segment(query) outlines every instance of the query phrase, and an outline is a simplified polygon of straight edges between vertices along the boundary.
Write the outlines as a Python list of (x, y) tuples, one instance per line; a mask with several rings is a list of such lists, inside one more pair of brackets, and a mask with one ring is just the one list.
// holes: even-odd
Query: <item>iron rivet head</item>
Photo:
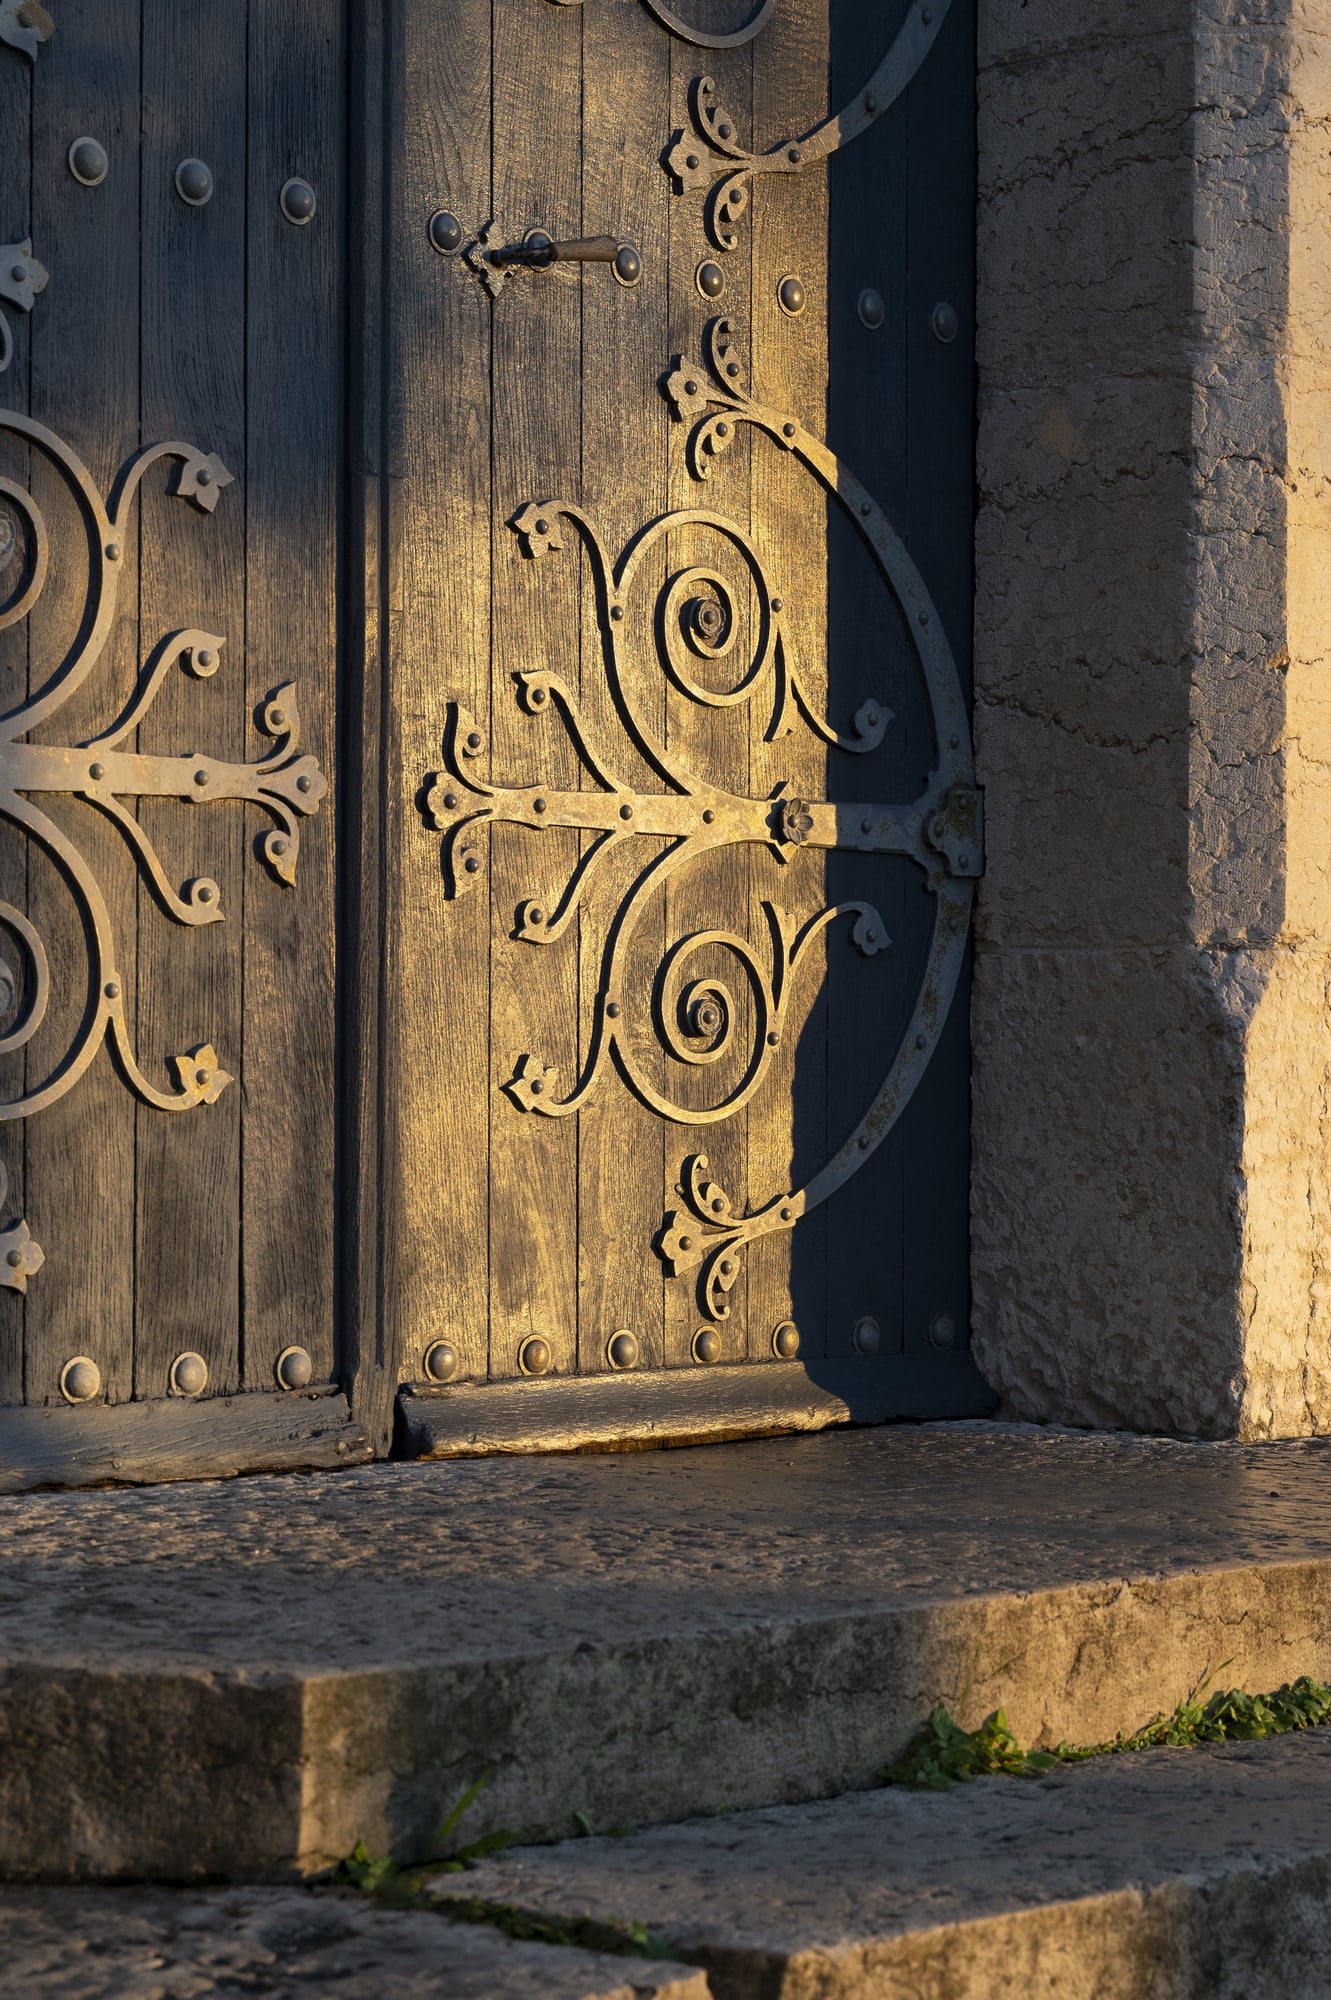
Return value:
[(537, 686), (532, 689), (529, 696), (530, 704), (534, 708), (543, 706), (549, 698), (547, 688)]
[(101, 1387), (101, 1376), (99, 1367), (90, 1357), (79, 1355), (70, 1359), (61, 1370), (59, 1381), (60, 1390), (66, 1401), (72, 1404), (91, 1401), (99, 1394)]
[(868, 1134), (861, 1134), (858, 1143), (860, 1150), (867, 1151), (870, 1145), (870, 1140)]
[(632, 244), (622, 244), (618, 250), (612, 267), (615, 278), (622, 285), (630, 289), (638, 283), (642, 274), (642, 265), (640, 255)]
[(730, 428), (727, 422), (721, 421), (716, 424), (715, 429), (715, 434), (719, 437), (728, 437)]
[(196, 474), (196, 482), (199, 487), (205, 488), (211, 484), (213, 475), (211, 469), (205, 465), (199, 468)]
[(17, 284), (23, 284), (28, 276), (26, 265), (19, 263), (11, 267), (11, 279)]
[(549, 534), (549, 521), (543, 518), (538, 518), (535, 524), (535, 532), (539, 535), (544, 536)]
[(209, 1071), (201, 1067), (196, 1069), (195, 1074), (195, 1080), (198, 1087), (202, 1088), (207, 1085), (209, 1078)]
[(204, 648), (199, 650), (195, 656), (195, 661), (198, 668), (205, 672), (211, 670), (215, 663), (215, 655), (210, 649)]
[[(710, 259), (705, 259), (698, 265), (695, 275), (695, 283), (700, 294), (706, 299), (713, 300), (722, 295), (725, 283), (723, 270), (718, 263)], [(697, 394), (696, 384), (686, 387), (689, 394)]]
[(779, 1044), (780, 1037), (778, 1031), (772, 1029), (767, 1036), (767, 1041), (770, 1046), (775, 1047)]
[(919, 1034), (916, 1038), (916, 1049), (921, 1050), (926, 1048), (928, 1044), (928, 1037), (924, 1034)]
[(536, 814), (543, 814), (547, 809), (547, 801), (543, 798), (536, 798), (533, 802), (533, 809)]
[(715, 810), (708, 808), (703, 811), (702, 818), (704, 823), (710, 825), (715, 821)]
[(206, 769), (200, 769), (195, 771), (194, 776), (194, 783), (199, 786), (203, 786), (207, 784), (209, 775)]
[(119, 561), (121, 553), (120, 545), (115, 542), (111, 542), (106, 545), (105, 550), (107, 560), (114, 563)]
[(960, 737), (955, 734), (950, 737), (949, 742), (951, 749), (956, 750), (960, 745)]
[(619, 816), (624, 820), (630, 820), (633, 816), (633, 808), (630, 804), (626, 803), (620, 806), (619, 811)]
[(317, 196), (312, 186), (302, 178), (294, 177), (284, 182), (279, 195), (279, 204), (282, 214), (287, 221), (297, 227), (304, 226), (312, 220), (317, 210)]
[(785, 1321), (775, 1326), (772, 1336), (772, 1350), (778, 1358), (784, 1360), (793, 1360), (798, 1353), (800, 1341), (798, 1330), (793, 1322)]
[(685, 393), (690, 397), (698, 395), (699, 384), (694, 380), (688, 380), (685, 384)]
[(855, 1349), (860, 1353), (868, 1355), (875, 1354), (881, 1349), (881, 1330), (878, 1322), (873, 1317), (865, 1316), (856, 1320), (853, 1327), (852, 1338)]
[(939, 301), (932, 310), (930, 318), (930, 325), (936, 339), (943, 344), (950, 344), (956, 337), (958, 330), (958, 317), (955, 309), (948, 301)]
[(607, 1346), (607, 1358), (613, 1368), (620, 1369), (630, 1369), (636, 1365), (639, 1354), (639, 1343), (630, 1329), (620, 1329), (614, 1333)]
[(933, 12), (931, 7), (925, 6), (921, 11), (921, 21), (926, 28), (932, 24), (933, 16)]
[(796, 146), (791, 146), (787, 152), (787, 157), (790, 163), (797, 165), (801, 162), (802, 156), (800, 148)]
[(473, 730), (468, 735), (466, 739), (467, 747), (475, 752), (480, 749), (482, 742), (482, 738), (480, 732)]
[(539, 927), (545, 923), (545, 915), (543, 907), (532, 905), (527, 912), (527, 923)]
[(296, 779), (297, 790), (302, 793), (307, 793), (311, 788), (312, 780), (308, 774), (302, 774)]
[(608, 1017), (613, 1019), (618, 1017), (620, 1013), (620, 1004), (616, 1001), (609, 1001), (606, 1005), (606, 1013)]
[(531, 1080), (529, 1087), (532, 1095), (537, 1096), (544, 1093), (544, 1080), (538, 1077)]
[(860, 292), (857, 304), (858, 317), (867, 330), (876, 330), (882, 326), (885, 318), (885, 303), (881, 294), (875, 288), (865, 288)]
[(286, 728), (287, 720), (284, 710), (280, 708), (273, 708), (270, 713), (270, 720), (273, 727), (279, 730)]
[(733, 127), (728, 121), (723, 121), (718, 124), (717, 129), (718, 134), (723, 140), (728, 140), (732, 137)]
[(696, 170), (700, 164), (699, 156), (696, 154), (690, 154), (686, 156), (686, 166), (691, 171)]
[(113, 1001), (119, 999), (121, 989), (118, 980), (110, 979), (105, 983), (104, 992), (106, 998)]
[(723, 1198), (718, 1196), (714, 1198), (711, 1204), (712, 1210), (716, 1213), (724, 1212), (725, 1202)]
[(473, 854), (468, 854), (465, 859), (464, 864), (465, 871), (473, 874), (479, 870), (480, 864), (479, 858)]
[(437, 1383), (448, 1382), (458, 1370), (459, 1358), (454, 1347), (448, 1341), (436, 1340), (428, 1347), (423, 1358), (423, 1368), (427, 1380)]
[(866, 112), (871, 115), (876, 114), (878, 107), (878, 101), (874, 92), (870, 91), (865, 93), (864, 100), (864, 107)]
[(732, 1275), (735, 1269), (734, 1261), (728, 1258), (722, 1260), (719, 1266), (719, 1269), (722, 1276), (728, 1276)]
[(610, 613), (612, 620), (619, 621), (623, 619), (624, 615), (624, 609), (622, 605), (617, 604), (612, 605)]
[(169, 1372), (169, 1385), (172, 1392), (179, 1396), (190, 1398), (200, 1395), (207, 1384), (209, 1371), (205, 1360), (198, 1352), (190, 1350), (183, 1352), (176, 1357)]
[(861, 832), (866, 835), (872, 834), (873, 824), (872, 819), (866, 818), (861, 820)]
[(773, 597), (771, 601), (771, 608), (773, 612), (778, 614), (784, 609), (784, 603), (782, 597), (778, 595)]
[(537, 1376), (542, 1375), (551, 1368), (553, 1357), (549, 1343), (541, 1336), (532, 1336), (522, 1343), (519, 1353), (519, 1367), (524, 1374)]
[(91, 188), (101, 185), (106, 179), (109, 169), (108, 154), (100, 142), (90, 135), (81, 135), (72, 142), (67, 155), (69, 169), (74, 178), (83, 186)]
[(793, 438), (796, 433), (796, 425), (792, 422), (787, 422), (782, 425), (783, 435), (789, 438)]
[(289, 1391), (295, 1391), (306, 1387), (312, 1379), (313, 1365), (310, 1355), (302, 1346), (289, 1346), (280, 1353), (275, 1364), (274, 1373), (279, 1387)]
[(710, 1365), (719, 1360), (722, 1349), (721, 1335), (714, 1327), (704, 1327), (697, 1330), (692, 1341), (692, 1350), (695, 1361), (703, 1365)]
[(927, 628), (929, 624), (929, 614), (926, 609), (922, 609), (918, 615), (918, 622), (922, 628)]
[(726, 364), (725, 371), (728, 376), (732, 378), (738, 377), (740, 373), (740, 367), (738, 363), (732, 360)]
[(283, 856), (288, 852), (289, 842), (284, 836), (280, 836), (271, 842), (271, 850), (274, 855)]
[(875, 929), (870, 928), (865, 931), (865, 939), (866, 943), (871, 945), (877, 943), (877, 934)]
[(451, 811), (456, 808), (458, 801), (458, 795), (454, 792), (449, 792), (444, 795), (443, 804), (446, 810)]
[(206, 882), (198, 886), (197, 895), (198, 902), (205, 904), (211, 902), (215, 893), (213, 887)]
[(682, 1234), (679, 1239), (680, 1247), (686, 1251), (690, 1250), (693, 1246), (693, 1240), (691, 1236), (687, 1234)]
[(871, 503), (867, 501), (861, 503), (860, 512), (863, 517), (867, 517), (871, 511)]
[(792, 1207), (785, 1206), (780, 1209), (780, 1219), (782, 1222), (789, 1223), (794, 1219)]
[(16, 1248), (8, 1252), (6, 1261), (13, 1268), (19, 1268), (24, 1260), (24, 1252), (20, 1249)]
[(180, 162), (175, 171), (174, 181), (178, 195), (188, 206), (201, 207), (209, 201), (214, 191), (214, 177), (206, 163), (196, 157), (188, 157)]
[(806, 290), (803, 282), (796, 274), (788, 274), (780, 280), (777, 289), (777, 299), (780, 309), (787, 315), (792, 317), (799, 316), (804, 311), (806, 303)]
[(940, 1351), (952, 1349), (956, 1339), (956, 1321), (950, 1313), (940, 1312), (931, 1320), (928, 1332), (928, 1336), (931, 1346)]
[(89, 768), (89, 776), (92, 781), (100, 781), (105, 775), (105, 766), (100, 762), (93, 762)]
[(442, 255), (451, 255), (461, 247), (464, 234), (463, 228), (457, 216), (448, 211), (438, 210), (431, 216), (428, 226), (429, 240), (433, 248)]

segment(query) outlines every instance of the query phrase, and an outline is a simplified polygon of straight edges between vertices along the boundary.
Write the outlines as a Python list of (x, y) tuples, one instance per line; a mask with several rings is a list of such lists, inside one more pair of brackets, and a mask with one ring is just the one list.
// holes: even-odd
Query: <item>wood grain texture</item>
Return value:
[(363, 1430), (352, 1422), (344, 1393), (337, 1391), (255, 1394), (195, 1401), (168, 1398), (111, 1406), (0, 1409), (0, 1493), (18, 1493), (36, 1488), (150, 1484), (230, 1477), (245, 1473), (333, 1469), (366, 1462), (372, 1454)]
[(736, 1438), (819, 1430), (840, 1424), (990, 1414), (996, 1401), (967, 1353), (926, 1360), (896, 1356), (818, 1364), (813, 1375), (800, 1363), (731, 1365), (538, 1383), (512, 1383), (448, 1390), (407, 1389), (399, 1400), (398, 1450), (404, 1456), (445, 1458), (565, 1451), (617, 1451), (718, 1442)]

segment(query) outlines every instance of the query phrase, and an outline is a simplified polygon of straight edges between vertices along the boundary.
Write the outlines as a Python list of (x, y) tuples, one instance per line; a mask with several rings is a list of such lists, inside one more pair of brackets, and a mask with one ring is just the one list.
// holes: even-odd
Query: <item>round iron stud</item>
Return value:
[(852, 1337), (856, 1351), (865, 1355), (871, 1355), (879, 1352), (881, 1345), (881, 1329), (877, 1320), (870, 1316), (864, 1316), (856, 1320), (853, 1328)]
[(279, 194), (279, 207), (284, 218), (293, 225), (299, 227), (307, 225), (316, 215), (318, 203), (314, 188), (302, 178), (292, 176), (283, 185)]
[(532, 1336), (523, 1342), (519, 1352), (519, 1366), (523, 1374), (531, 1376), (541, 1376), (548, 1372), (552, 1364), (553, 1356), (549, 1342), (540, 1336)]
[(99, 1367), (89, 1356), (77, 1355), (66, 1362), (60, 1373), (59, 1384), (62, 1395), (67, 1402), (74, 1404), (90, 1402), (98, 1396), (101, 1390), (102, 1380)]
[(802, 314), (807, 303), (805, 286), (801, 278), (794, 274), (786, 274), (778, 283), (776, 294), (778, 304), (782, 312), (791, 317), (796, 317)]
[(861, 290), (857, 303), (858, 318), (867, 330), (877, 330), (883, 325), (886, 311), (883, 296), (872, 287)]
[(310, 1383), (313, 1373), (313, 1365), (309, 1353), (301, 1346), (289, 1346), (280, 1353), (275, 1364), (274, 1373), (279, 1387), (291, 1391), (303, 1389)]
[(93, 188), (103, 184), (109, 172), (109, 157), (103, 145), (91, 135), (81, 135), (74, 139), (68, 151), (67, 161), (71, 175), (84, 187)]
[(639, 1359), (639, 1345), (636, 1337), (629, 1329), (620, 1329), (612, 1336), (607, 1346), (607, 1358), (613, 1368), (623, 1370), (632, 1369)]
[(956, 1344), (956, 1323), (952, 1314), (944, 1311), (935, 1315), (930, 1323), (928, 1335), (930, 1344), (935, 1350), (948, 1351)]
[(205, 162), (195, 157), (189, 157), (180, 161), (175, 171), (174, 181), (177, 192), (182, 201), (191, 207), (201, 207), (207, 204), (214, 192), (214, 177), (211, 170)]
[(936, 339), (943, 344), (950, 344), (957, 336), (959, 324), (955, 308), (948, 301), (939, 301), (932, 310), (930, 318), (931, 329)]
[(431, 245), (440, 255), (451, 255), (456, 253), (462, 245), (464, 233), (459, 217), (448, 211), (438, 210), (431, 216), (428, 226), (428, 234)]
[(714, 259), (704, 259), (697, 267), (695, 274), (695, 283), (701, 296), (709, 300), (715, 300), (721, 296), (725, 287), (725, 279), (723, 269)]
[(774, 1328), (772, 1336), (772, 1348), (776, 1357), (782, 1360), (793, 1360), (798, 1354), (800, 1342), (798, 1330), (792, 1321), (783, 1321)]
[(207, 1385), (209, 1371), (205, 1359), (195, 1351), (190, 1350), (180, 1353), (172, 1364), (169, 1374), (170, 1389), (173, 1394), (187, 1398), (198, 1397)]
[(612, 267), (614, 276), (621, 285), (628, 288), (636, 286), (642, 275), (642, 265), (640, 256), (636, 248), (630, 244), (624, 244), (619, 247)]
[(721, 1358), (722, 1342), (720, 1334), (715, 1327), (707, 1326), (697, 1329), (692, 1342), (692, 1351), (695, 1362), (704, 1365), (713, 1365)]
[(428, 1347), (423, 1358), (423, 1366), (426, 1379), (433, 1383), (446, 1383), (457, 1373), (460, 1358), (452, 1344), (443, 1340), (437, 1340)]

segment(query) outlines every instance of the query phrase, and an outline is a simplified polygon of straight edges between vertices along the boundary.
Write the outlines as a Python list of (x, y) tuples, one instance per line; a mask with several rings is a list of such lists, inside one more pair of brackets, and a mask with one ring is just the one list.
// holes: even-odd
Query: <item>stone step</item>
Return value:
[(683, 1957), (706, 1968), (712, 2000), (1223, 2000), (1324, 2000), (1331, 1991), (1331, 1728), (1258, 1743), (1136, 1753), (1060, 1769), (1037, 1780), (987, 1779), (940, 1794), (884, 1789), (812, 1804), (698, 1820), (621, 1839), (592, 1838), (505, 1854), (434, 1885), (444, 1894), (466, 1894), (572, 1917), (642, 1923)]
[(501, 1827), (529, 1839), (566, 1836), (580, 1811), (600, 1826), (671, 1821), (718, 1809), (809, 1800), (866, 1784), (941, 1697), (975, 1720), (1002, 1703), (1023, 1742), (1097, 1738), (1138, 1724), (1227, 1658), (1226, 1681), (1260, 1690), (1309, 1672), (1331, 1680), (1331, 1525), (1324, 1502), (1328, 1446), (1315, 1441), (1243, 1448), (967, 1424), (891, 1428), (652, 1453), (388, 1466), (177, 1487), (0, 1496), (0, 1873), (12, 1878), (274, 1878), (312, 1873), (364, 1843), (405, 1858), (425, 1852), (443, 1816), (484, 1770), (492, 1775), (460, 1831), (467, 1840)]
[(198, 1891), (128, 1887), (0, 1890), (0, 1984), (16, 2000), (218, 2000), (218, 1996), (264, 1995), (267, 2000), (478, 2000), (709, 2000), (705, 1975), (697, 1968), (517, 1940), (490, 1926), (452, 1922), (435, 1914), (381, 1910), (362, 1900), (278, 1887)]

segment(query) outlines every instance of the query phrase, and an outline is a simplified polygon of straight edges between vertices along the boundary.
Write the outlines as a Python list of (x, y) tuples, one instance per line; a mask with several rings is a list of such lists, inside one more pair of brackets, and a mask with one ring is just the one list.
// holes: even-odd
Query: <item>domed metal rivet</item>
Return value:
[(779, 1046), (779, 1031), (773, 1030), (768, 1033), (766, 1040), (769, 1046), (774, 1047)]
[(459, 1364), (459, 1358), (452, 1344), (443, 1340), (437, 1340), (428, 1347), (423, 1358), (423, 1370), (428, 1381), (441, 1384), (447, 1382), (456, 1374)]
[(105, 982), (104, 993), (106, 998), (113, 1001), (119, 998), (121, 989), (118, 980), (112, 979)]
[(203, 786), (207, 784), (209, 775), (206, 769), (200, 769), (195, 771), (194, 776), (194, 783), (198, 786)]
[(711, 1365), (719, 1360), (722, 1350), (722, 1343), (720, 1334), (715, 1327), (702, 1327), (695, 1332), (692, 1343), (692, 1352), (695, 1362), (705, 1365)]
[(806, 290), (803, 282), (796, 274), (787, 274), (780, 279), (776, 294), (779, 307), (786, 314), (793, 317), (798, 316), (804, 311), (806, 303)]
[(428, 226), (429, 240), (433, 248), (442, 255), (453, 255), (462, 245), (464, 234), (463, 227), (457, 216), (448, 211), (438, 210), (431, 216)]
[(289, 842), (285, 836), (278, 836), (271, 841), (271, 852), (278, 857), (284, 856), (289, 850)]
[(937, 1350), (946, 1351), (954, 1346), (956, 1338), (956, 1321), (950, 1313), (940, 1312), (931, 1320), (928, 1335), (930, 1345)]
[(863, 325), (870, 330), (876, 330), (882, 326), (885, 318), (885, 303), (881, 294), (874, 288), (865, 288), (860, 292), (857, 304), (858, 317)]
[(464, 868), (466, 872), (471, 873), (479, 872), (480, 864), (479, 857), (473, 854), (468, 854), (464, 861)]
[(295, 226), (304, 226), (312, 220), (317, 210), (317, 196), (312, 186), (302, 178), (292, 177), (283, 184), (279, 194), (279, 205), (284, 218)]
[(864, 96), (864, 109), (871, 116), (876, 114), (878, 107), (878, 99), (873, 91), (867, 91)]
[(62, 1368), (59, 1379), (60, 1392), (67, 1402), (73, 1404), (89, 1402), (100, 1394), (102, 1380), (99, 1367), (90, 1357), (80, 1355), (72, 1358)]
[(620, 1369), (631, 1369), (636, 1365), (639, 1355), (639, 1345), (635, 1335), (630, 1330), (622, 1329), (614, 1333), (607, 1345), (607, 1358), (613, 1368)]
[(532, 1336), (523, 1342), (519, 1352), (519, 1366), (524, 1375), (541, 1376), (550, 1369), (553, 1357), (550, 1345), (542, 1336)]
[(466, 738), (466, 747), (473, 752), (479, 751), (482, 745), (483, 739), (479, 731), (472, 730)]
[(92, 781), (100, 781), (105, 775), (105, 766), (99, 761), (92, 763), (89, 768), (89, 776)]
[(612, 268), (615, 279), (623, 286), (630, 288), (638, 283), (642, 274), (642, 265), (640, 255), (632, 244), (622, 244), (618, 250)]
[(6, 1261), (11, 1268), (20, 1268), (24, 1260), (24, 1252), (17, 1247), (7, 1252)]
[(781, 1360), (793, 1360), (798, 1353), (800, 1343), (798, 1330), (793, 1322), (786, 1321), (777, 1325), (772, 1334), (772, 1345), (774, 1354)]
[(696, 170), (700, 164), (699, 156), (696, 154), (689, 154), (686, 158), (686, 166), (691, 171)]
[(109, 542), (105, 547), (105, 554), (108, 561), (113, 562), (119, 562), (121, 553), (120, 545), (115, 542)]
[(302, 1389), (312, 1380), (313, 1366), (309, 1353), (301, 1346), (289, 1346), (280, 1353), (275, 1363), (274, 1374), (279, 1387), (291, 1391)]
[(619, 621), (623, 619), (624, 615), (624, 609), (622, 605), (616, 604), (611, 606), (610, 615), (612, 620)]
[(312, 781), (308, 774), (301, 774), (296, 781), (297, 790), (302, 793), (307, 793), (311, 789)]
[[(195, 654), (195, 664), (198, 669), (205, 674), (211, 672), (216, 662), (216, 657), (212, 650), (207, 648), (202, 648)], [(200, 468), (200, 479), (204, 468)]]
[(799, 165), (802, 159), (802, 154), (800, 148), (795, 145), (787, 149), (787, 157), (791, 164)]
[(785, 1223), (789, 1223), (793, 1221), (794, 1217), (794, 1213), (792, 1208), (788, 1206), (783, 1206), (779, 1212), (780, 1220)]
[[(724, 273), (721, 266), (712, 259), (704, 259), (697, 267), (695, 274), (695, 283), (700, 294), (706, 299), (715, 300), (723, 293), (725, 285)], [(696, 386), (688, 392), (696, 394)]]
[(624, 820), (630, 820), (633, 816), (633, 809), (632, 805), (625, 803), (620, 806), (619, 811), (619, 816)]
[(708, 808), (703, 811), (702, 818), (704, 823), (710, 825), (715, 821), (716, 815), (713, 809)]
[(719, 1269), (722, 1276), (729, 1276), (733, 1275), (735, 1269), (734, 1260), (727, 1258), (721, 1260)]
[(189, 157), (180, 161), (175, 171), (174, 179), (176, 190), (182, 201), (191, 206), (201, 207), (210, 200), (214, 191), (214, 178), (211, 170), (206, 163), (195, 157)]
[(203, 1357), (195, 1351), (186, 1351), (178, 1355), (171, 1367), (169, 1374), (170, 1389), (174, 1394), (184, 1397), (195, 1397), (202, 1393), (208, 1382), (208, 1367)]
[(934, 306), (930, 318), (931, 329), (940, 343), (949, 344), (955, 339), (958, 331), (958, 317), (955, 309), (949, 302), (941, 301)]
[(784, 601), (782, 597), (778, 595), (771, 598), (771, 608), (774, 613), (780, 613), (784, 607)]
[(81, 135), (74, 139), (68, 150), (67, 161), (71, 174), (83, 186), (91, 188), (101, 185), (106, 179), (109, 169), (109, 159), (105, 147), (91, 135)]
[(621, 1011), (619, 1002), (614, 1001), (607, 1002), (605, 1011), (608, 1017), (613, 1019), (618, 1017)]
[(853, 1344), (859, 1353), (869, 1355), (878, 1353), (881, 1346), (881, 1329), (877, 1320), (869, 1316), (864, 1316), (855, 1321), (852, 1333)]

